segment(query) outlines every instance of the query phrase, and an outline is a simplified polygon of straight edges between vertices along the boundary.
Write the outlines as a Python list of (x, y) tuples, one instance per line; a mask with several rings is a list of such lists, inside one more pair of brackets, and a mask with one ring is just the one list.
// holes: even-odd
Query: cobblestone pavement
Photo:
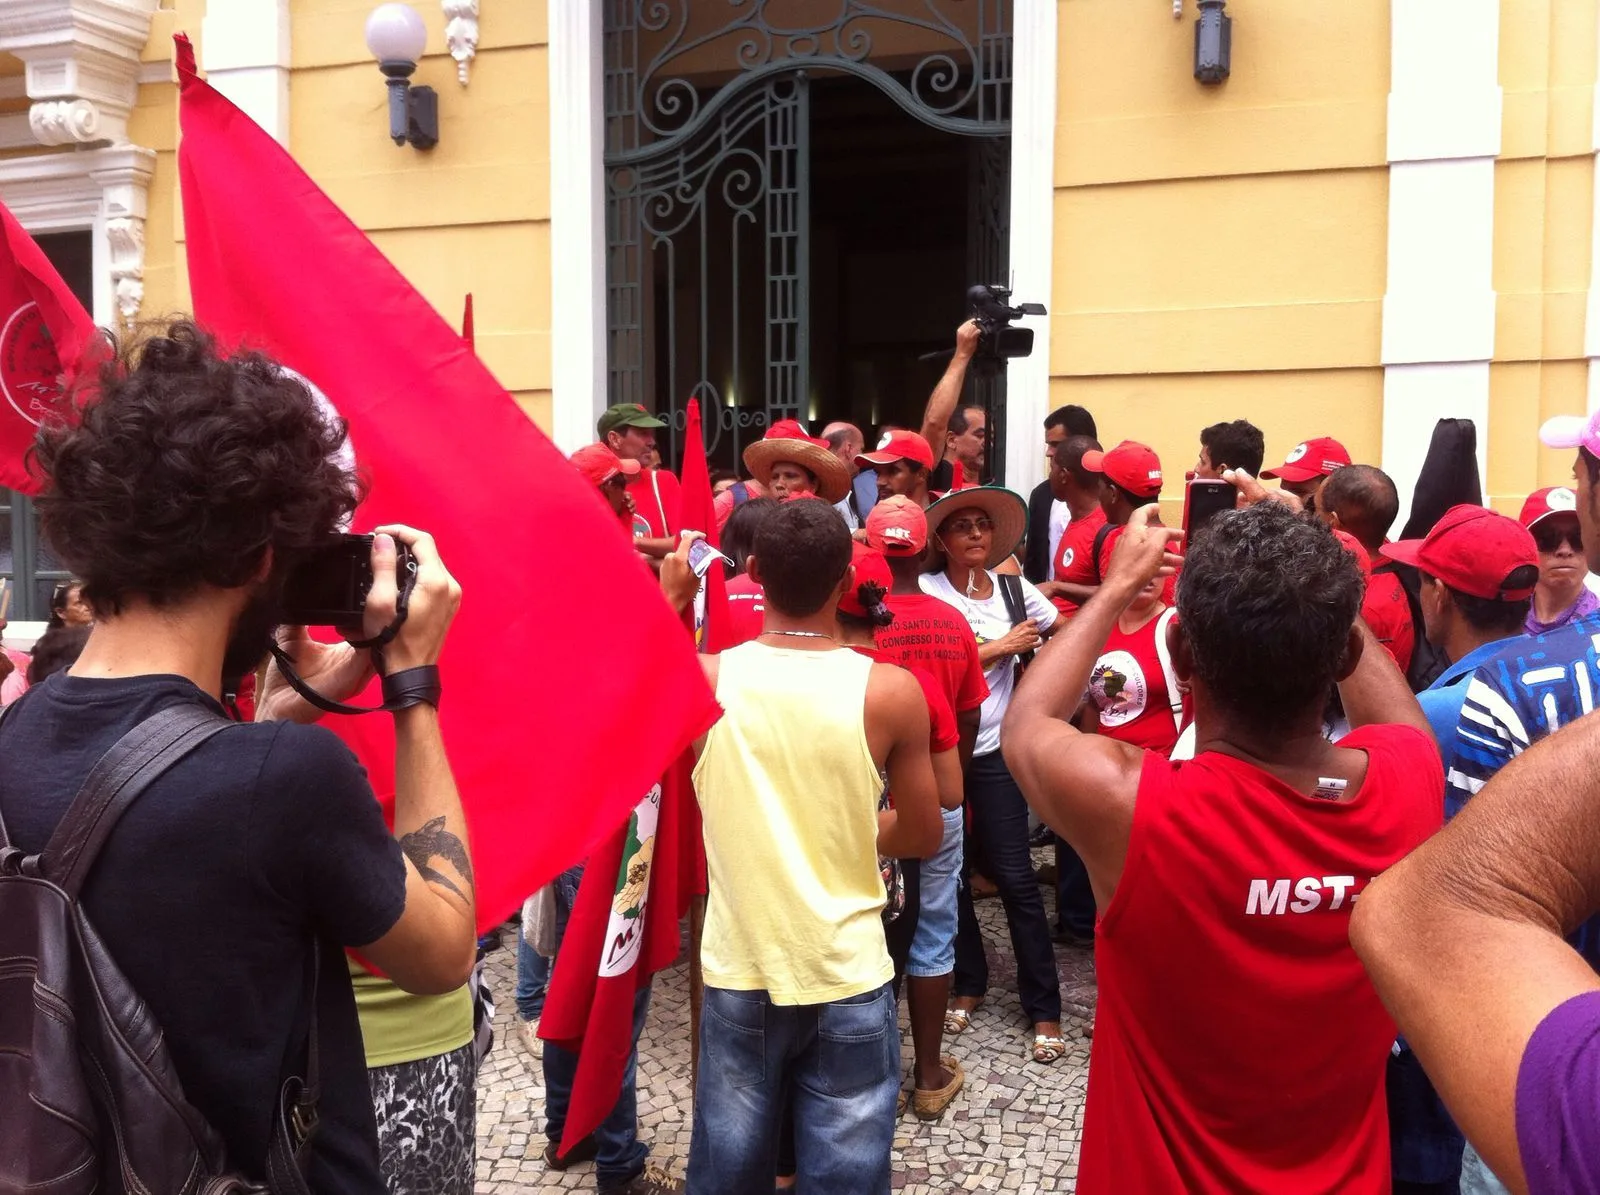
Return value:
[[(1057, 946), (1068, 1054), (1051, 1067), (1031, 1062), (1031, 1033), (1021, 1013), (1015, 989), (1015, 966), (999, 900), (984, 900), (977, 906), (991, 966), (991, 992), (969, 1031), (944, 1043), (965, 1068), (967, 1084), (940, 1122), (924, 1123), (907, 1114), (898, 1124), (895, 1141), (893, 1189), (912, 1195), (940, 1195), (954, 1191), (1071, 1192), (1075, 1183), (1089, 1047), (1084, 1031), (1096, 997), (1090, 952)], [(594, 1166), (585, 1163), (563, 1174), (547, 1171), (542, 1160), (544, 1091), (541, 1067), (524, 1052), (513, 1028), (514, 949), (502, 949), (492, 956), (489, 969), (497, 1002), (496, 1045), (479, 1078), (477, 1195), (595, 1190)], [(651, 1145), (651, 1162), (679, 1180), (684, 1177), (692, 1122), (687, 966), (681, 963), (656, 977), (648, 1021), (641, 1040), (638, 1087), (641, 1138)], [(908, 1075), (911, 1055), (908, 1033), (902, 1034)]]

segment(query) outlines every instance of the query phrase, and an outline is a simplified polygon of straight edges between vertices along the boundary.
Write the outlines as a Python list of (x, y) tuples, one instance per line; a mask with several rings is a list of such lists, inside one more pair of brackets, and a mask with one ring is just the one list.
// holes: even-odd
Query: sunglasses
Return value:
[(994, 531), (994, 521), (984, 516), (974, 519), (960, 519), (947, 524), (941, 529), (947, 534), (957, 536), (966, 535), (976, 531), (982, 533), (988, 533)]
[(1538, 550), (1545, 553), (1551, 553), (1558, 550), (1564, 540), (1577, 552), (1582, 552), (1583, 548), (1581, 529), (1577, 527), (1543, 526), (1533, 528), (1533, 534)]

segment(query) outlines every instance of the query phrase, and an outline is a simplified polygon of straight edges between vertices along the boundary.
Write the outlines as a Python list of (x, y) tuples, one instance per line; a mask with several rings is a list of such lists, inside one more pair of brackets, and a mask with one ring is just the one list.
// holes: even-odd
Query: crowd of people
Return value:
[[(1098, 986), (1077, 1190), (1084, 1193), (1600, 1191), (1600, 815), (1587, 778), (1600, 650), (1600, 415), (1546, 424), (1544, 443), (1575, 451), (1574, 484), (1530, 494), (1518, 519), (1458, 502), (1391, 539), (1401, 502), (1393, 480), (1327, 436), (1305, 438), (1269, 469), (1263, 433), (1243, 419), (1201, 428), (1193, 476), (1233, 486), (1233, 506), (1193, 533), (1162, 523), (1160, 497), (1175, 488), (1147, 443), (1105, 437), (1090, 411), (1066, 405), (1044, 420), (1047, 479), (1026, 497), (988, 481), (986, 410), (961, 401), (979, 330), (967, 323), (918, 428), (876, 429), (777, 422), (716, 485), (713, 527), (684, 526), (680, 481), (659, 464), (659, 419), (638, 405), (611, 406), (570, 463), (603, 500), (674, 608), (704, 612), (707, 590), (688, 558), (697, 538), (721, 547), (731, 640), (700, 656), (723, 713), (694, 748), (707, 877), (692, 1135), (685, 1183), (667, 1178), (637, 1134), (635, 1065), (651, 987), (634, 999), (631, 1051), (609, 1116), (572, 1150), (561, 1149), (581, 1056), (538, 1032), (552, 970), (583, 876), (583, 860), (532, 899), (517, 936), (516, 1041), (543, 1066), (548, 1168), (590, 1161), (605, 1195), (888, 1192), (897, 1118), (941, 1119), (960, 1101), (967, 1075), (945, 1045), (987, 1015), (991, 976), (975, 900), (1000, 901), (1023, 1015), (1015, 1047), (1047, 1084), (1067, 1050), (1056, 952), (1093, 949)], [(127, 735), (174, 737), (115, 773), (144, 794), (83, 835), (82, 913), (164, 1042), (146, 1070), (193, 1108), (200, 1153), (282, 1191), (460, 1195), (473, 1189), (476, 1069), (487, 1047), (469, 832), (438, 731), (438, 662), (461, 592), (428, 534), (396, 525), (375, 536), (364, 639), (323, 644), (273, 617), (283, 566), (333, 533), (360, 500), (341, 440), (301, 381), (254, 353), (228, 354), (181, 322), (107, 370), (80, 422), (40, 430), (43, 531), (74, 574), (0, 726), (0, 878), (20, 878), (107, 784)], [(282, 656), (334, 701), (359, 693), (381, 670), (397, 738), (392, 826), (347, 748), (315, 723), (321, 711), (264, 660), (275, 631)], [(71, 1089), (0, 1125), (0, 1193), (40, 1188), (94, 1149), (70, 1134)], [(0, 1013), (31, 1001), (0, 957)], [(253, 673), (248, 725), (216, 726)], [(12, 1096), (7, 1032), (0, 1022), (0, 1092)], [(399, 545), (416, 561), (416, 583), (401, 600)], [(1049, 844), (1055, 873), (1043, 885), (1033, 852)], [(913, 1062), (902, 1068), (902, 1004)]]

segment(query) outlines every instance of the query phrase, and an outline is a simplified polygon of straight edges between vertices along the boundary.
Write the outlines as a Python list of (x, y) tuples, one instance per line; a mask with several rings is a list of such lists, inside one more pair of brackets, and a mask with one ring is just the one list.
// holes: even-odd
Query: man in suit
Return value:
[[(1066, 503), (1054, 497), (1048, 478), (1036, 486), (1030, 495), (1028, 528), (1023, 558), (1023, 576), (1036, 585), (1051, 580), (1053, 561), (1060, 541), (1071, 521), (1071, 516)], [(1082, 407), (1069, 404), (1056, 409), (1044, 420), (1046, 457), (1051, 469), (1055, 469), (1053, 454), (1056, 446), (1073, 436), (1098, 437), (1093, 415)]]

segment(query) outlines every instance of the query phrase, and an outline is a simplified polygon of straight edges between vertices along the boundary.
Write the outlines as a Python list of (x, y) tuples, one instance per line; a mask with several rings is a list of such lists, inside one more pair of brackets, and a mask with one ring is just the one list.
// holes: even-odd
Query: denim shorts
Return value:
[(964, 809), (942, 810), (943, 836), (938, 852), (922, 862), (920, 882), (921, 905), (906, 972), (910, 976), (920, 978), (938, 977), (951, 973), (954, 967), (954, 946), (957, 929), (957, 892), (963, 849), (964, 825)]

